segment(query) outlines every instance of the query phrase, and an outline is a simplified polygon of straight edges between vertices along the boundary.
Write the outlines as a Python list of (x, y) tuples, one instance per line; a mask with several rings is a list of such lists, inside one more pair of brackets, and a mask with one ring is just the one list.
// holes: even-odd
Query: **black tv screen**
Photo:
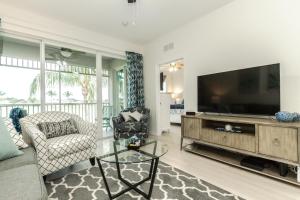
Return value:
[(273, 115), (280, 110), (280, 64), (269, 65), (232, 71), (200, 76), (198, 76), (198, 112), (234, 114), (257, 115), (264, 115), (268, 116)]

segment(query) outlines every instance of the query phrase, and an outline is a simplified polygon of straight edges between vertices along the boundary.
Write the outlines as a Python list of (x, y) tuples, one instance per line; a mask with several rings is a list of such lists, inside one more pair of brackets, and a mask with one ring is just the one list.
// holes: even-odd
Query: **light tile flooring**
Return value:
[[(184, 151), (180, 151), (180, 127), (172, 126), (170, 133), (166, 133), (156, 138), (167, 145), (168, 145), (169, 151), (166, 155), (161, 158), (161, 161), (165, 162), (180, 169), (226, 190), (236, 194), (249, 200), (300, 200), (300, 187), (297, 187), (287, 184), (262, 176), (233, 167), (199, 156)], [(64, 175), (73, 171), (77, 171), (86, 168), (90, 166), (89, 162), (87, 161), (81, 163), (60, 171), (59, 172), (48, 176), (47, 179), (50, 180)], [(98, 145), (102, 145), (107, 142), (111, 142), (112, 138), (98, 141)], [(190, 141), (184, 141), (187, 143)]]

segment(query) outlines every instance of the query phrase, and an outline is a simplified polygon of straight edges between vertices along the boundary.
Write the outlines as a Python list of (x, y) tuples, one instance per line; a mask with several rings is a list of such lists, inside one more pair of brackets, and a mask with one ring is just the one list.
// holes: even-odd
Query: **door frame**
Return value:
[(184, 57), (180, 57), (178, 58), (169, 60), (169, 61), (162, 62), (159, 64), (157, 64), (155, 68), (156, 80), (155, 88), (156, 92), (155, 98), (156, 112), (156, 131), (158, 136), (160, 136), (162, 133), (161, 122), (160, 109), (161, 111), (160, 104), (160, 77), (159, 79), (160, 73), (160, 69), (161, 65), (169, 64), (173, 62), (176, 62), (180, 60), (183, 60), (183, 64), (184, 62), (185, 64), (184, 59), (185, 61)]

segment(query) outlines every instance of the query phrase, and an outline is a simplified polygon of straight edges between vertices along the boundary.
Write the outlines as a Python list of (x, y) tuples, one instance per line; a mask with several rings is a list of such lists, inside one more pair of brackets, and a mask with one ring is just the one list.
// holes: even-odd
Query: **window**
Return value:
[(40, 92), (39, 88), (40, 82), (40, 66), (39, 57), (40, 49), (38, 43), (29, 42), (11, 38), (7, 37), (0, 37), (1, 43), (3, 43), (2, 53), (0, 59), (0, 113), (2, 117), (8, 117), (11, 109), (15, 107), (19, 107), (23, 108), (27, 110), (28, 114), (32, 114), (40, 111), (41, 109)]

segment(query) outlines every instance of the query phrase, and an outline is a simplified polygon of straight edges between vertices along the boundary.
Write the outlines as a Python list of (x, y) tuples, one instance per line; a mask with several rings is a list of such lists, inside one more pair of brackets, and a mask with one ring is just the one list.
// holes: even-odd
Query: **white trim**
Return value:
[(156, 99), (155, 97), (156, 107), (156, 135), (160, 136), (162, 133), (161, 125), (160, 120), (160, 106), (161, 108), (160, 101), (160, 77), (160, 66), (159, 64), (155, 66), (155, 93)]
[(164, 62), (158, 65), (160, 66), (168, 64), (182, 60), (184, 60), (184, 58), (180, 58), (176, 59)]
[(85, 53), (96, 54), (97, 52), (97, 50), (87, 47), (84, 47), (79, 45), (68, 43), (56, 41), (50, 40), (48, 39), (44, 39), (46, 45), (58, 47), (71, 48), (69, 49), (80, 51), (84, 51)]
[(98, 131), (96, 132), (100, 133), (97, 135), (97, 139), (103, 138), (102, 120), (103, 119), (102, 108), (102, 55), (99, 51), (96, 55), (96, 79), (97, 85), (96, 83), (97, 106), (97, 125)]
[(6, 31), (1, 31), (1, 26), (0, 28), (0, 35), (6, 37), (15, 39), (20, 40), (21, 40), (34, 43), (41, 43), (42, 39), (38, 38), (28, 37), (12, 33), (4, 32)]

